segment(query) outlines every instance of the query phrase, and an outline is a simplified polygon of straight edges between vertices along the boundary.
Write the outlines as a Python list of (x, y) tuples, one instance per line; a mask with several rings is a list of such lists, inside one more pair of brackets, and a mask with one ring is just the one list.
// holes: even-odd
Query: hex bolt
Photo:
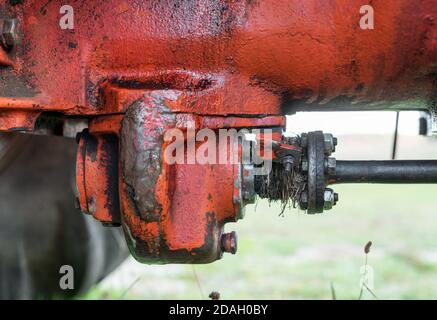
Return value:
[(237, 235), (235, 231), (231, 231), (233, 232), (223, 234), (221, 237), (221, 248), (223, 252), (227, 252), (233, 254), (235, 254), (237, 251)]
[(292, 156), (288, 155), (288, 156), (283, 157), (282, 162), (282, 164), (284, 168), (287, 173), (291, 173), (293, 168), (294, 162), (294, 160)]
[(336, 159), (332, 157), (330, 157), (325, 160), (325, 171), (328, 175), (329, 176), (334, 176), (336, 171)]
[[(332, 209), (336, 202), (335, 199), (335, 194), (333, 190), (329, 188), (326, 188), (324, 192), (324, 205), (323, 209), (326, 210)], [(338, 200), (338, 196), (337, 194), (337, 198)]]
[(5, 19), (3, 20), (2, 33), (2, 42), (3, 46), (7, 49), (11, 49), (16, 45), (17, 41), (17, 19)]
[(325, 132), (324, 137), (325, 153), (328, 155), (332, 154), (335, 150), (335, 148), (337, 141), (336, 141), (337, 139), (331, 134), (326, 133)]

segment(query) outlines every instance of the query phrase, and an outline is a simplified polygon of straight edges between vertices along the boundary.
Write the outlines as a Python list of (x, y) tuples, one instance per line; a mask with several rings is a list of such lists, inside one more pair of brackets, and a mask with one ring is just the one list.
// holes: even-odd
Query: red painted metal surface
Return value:
[[(315, 101), (322, 104), (342, 98), (356, 102), (365, 101), (375, 103), (408, 100), (426, 100), (431, 93), (436, 71), (436, 0), (387, 0), (373, 3), (375, 18), (375, 30), (360, 30), (359, 25), (361, 0), (324, 1), (319, 0), (249, 1), (135, 1), (69, 1), (74, 10), (75, 24), (73, 30), (62, 30), (59, 26), (61, 1), (23, 1), (21, 5), (9, 6), (8, 1), (2, 0), (0, 6), (4, 16), (19, 17), (20, 46), (8, 56), (14, 66), (3, 72), (10, 73), (8, 81), (23, 82), (24, 101), (14, 101), (22, 96), (13, 89), (0, 90), (0, 108), (55, 110), (73, 114), (97, 114), (122, 112), (125, 90), (136, 91), (140, 96), (142, 91), (165, 88), (185, 91), (186, 99), (195, 96), (198, 105), (178, 105), (182, 110), (204, 114), (280, 114), (281, 106)], [(216, 104), (210, 104), (208, 100), (197, 101), (204, 88), (218, 96)]]
[[(241, 190), (237, 182), (241, 168), (237, 165), (168, 165), (160, 162), (129, 167), (139, 154), (151, 152), (161, 160), (164, 146), (159, 142), (167, 128), (182, 128), (190, 121), (198, 128), (284, 128), (284, 114), (298, 110), (335, 109), (423, 109), (435, 105), (437, 93), (437, 0), (388, 0), (371, 2), (375, 17), (375, 30), (363, 30), (359, 27), (361, 0), (169, 1), (136, 1), (118, 0), (96, 1), (71, 0), (68, 4), (74, 9), (74, 30), (62, 30), (59, 25), (61, 1), (19, 1), (15, 6), (4, 0), (0, 0), (0, 18), (17, 18), (17, 40), (13, 47), (0, 49), (0, 131), (33, 131), (40, 113), (54, 112), (68, 116), (85, 116), (91, 118), (88, 133), (80, 138), (77, 166), (77, 179), (80, 208), (103, 222), (111, 224), (122, 223), (134, 255), (143, 262), (210, 262), (222, 256), (221, 239), (224, 223), (237, 220)], [(231, 252), (234, 239), (227, 235), (224, 242)], [(134, 173), (136, 188), (129, 180)], [(130, 118), (135, 109), (137, 119)]]
[(83, 212), (91, 214), (98, 220), (104, 223), (115, 225), (120, 225), (120, 211), (118, 195), (118, 139), (116, 135), (102, 133), (91, 135), (85, 130), (80, 136), (77, 156), (76, 169), (76, 182), (78, 193), (78, 203)]

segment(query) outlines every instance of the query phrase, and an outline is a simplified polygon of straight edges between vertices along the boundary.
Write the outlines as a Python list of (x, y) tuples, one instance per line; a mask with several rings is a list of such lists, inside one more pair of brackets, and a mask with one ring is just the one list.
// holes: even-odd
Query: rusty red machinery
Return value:
[[(437, 105), (437, 0), (395, 0), (373, 1), (354, 0), (212, 1), (138, 1), (118, 0), (94, 1), (0, 0), (0, 131), (67, 135), (79, 131), (76, 177), (78, 207), (106, 225), (123, 227), (132, 254), (140, 261), (148, 263), (206, 263), (219, 259), (224, 252), (236, 252), (236, 234), (224, 232), (224, 224), (242, 219), (245, 204), (253, 202), (255, 194), (275, 200), (281, 199), (263, 179), (253, 176), (253, 168), (230, 160), (217, 164), (167, 164), (164, 151), (169, 142), (164, 139), (167, 130), (180, 129), (185, 140), (190, 127), (217, 132), (221, 129), (261, 129), (255, 140), (259, 143), (272, 140), (274, 157), (284, 171), (271, 173), (303, 181), (291, 181), (286, 196), (311, 213), (320, 212), (335, 204), (337, 196), (326, 184), (356, 180), (347, 163), (336, 163), (330, 156), (335, 148), (335, 138), (320, 132), (309, 133), (293, 140), (282, 138), (286, 115), (301, 110), (351, 110), (414, 109), (433, 110)], [(412, 170), (401, 182), (413, 177), (417, 182), (435, 181), (435, 163), (419, 177), (409, 163), (402, 163), (399, 170), (385, 171), (389, 181), (405, 167)], [(375, 27), (371, 30), (359, 28), (360, 8), (370, 3), (374, 11)], [(60, 8), (67, 3), (74, 11), (74, 28), (60, 28)], [(268, 129), (273, 133), (270, 140), (261, 133)], [(356, 170), (370, 170), (366, 163)], [(223, 146), (217, 144), (218, 154)]]

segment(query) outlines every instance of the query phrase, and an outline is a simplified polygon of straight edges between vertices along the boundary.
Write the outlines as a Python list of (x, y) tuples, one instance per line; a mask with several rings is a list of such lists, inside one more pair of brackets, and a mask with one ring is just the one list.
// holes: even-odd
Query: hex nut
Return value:
[(221, 248), (223, 252), (234, 254), (237, 252), (237, 235), (235, 231), (231, 231), (233, 232), (223, 234), (221, 237)]
[(333, 153), (335, 150), (335, 146), (337, 142), (337, 140), (332, 134), (326, 133), (324, 135), (324, 144), (325, 154), (329, 155)]
[[(324, 205), (323, 209), (326, 210), (330, 210), (335, 204), (336, 203), (335, 198), (335, 194), (333, 190), (329, 188), (326, 188), (324, 192)], [(338, 194), (337, 197), (338, 199)]]
[(294, 160), (292, 156), (288, 155), (290, 156), (285, 156), (281, 161), (284, 168), (286, 172), (291, 173), (293, 169), (294, 164)]
[(334, 176), (336, 171), (336, 159), (332, 157), (328, 157), (326, 160), (326, 172), (328, 175), (329, 176)]

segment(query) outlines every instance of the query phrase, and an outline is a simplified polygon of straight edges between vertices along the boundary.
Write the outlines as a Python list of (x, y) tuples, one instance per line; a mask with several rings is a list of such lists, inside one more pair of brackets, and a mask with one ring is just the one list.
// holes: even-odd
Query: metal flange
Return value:
[(309, 214), (321, 213), (325, 210), (331, 209), (336, 203), (338, 195), (334, 193), (332, 189), (326, 188), (326, 184), (327, 177), (335, 172), (335, 158), (328, 157), (335, 151), (335, 147), (337, 143), (337, 139), (330, 134), (324, 134), (321, 130), (307, 133), (301, 135), (301, 146), (306, 149), (305, 156), (302, 161), (301, 166), (302, 171), (307, 178), (305, 190), (301, 193), (299, 201), (299, 207), (304, 210)]
[(308, 172), (307, 188), (308, 196), (308, 200), (307, 213), (309, 214), (322, 213), (324, 206), (325, 176), (325, 141), (323, 131), (315, 131), (307, 133), (307, 150)]

